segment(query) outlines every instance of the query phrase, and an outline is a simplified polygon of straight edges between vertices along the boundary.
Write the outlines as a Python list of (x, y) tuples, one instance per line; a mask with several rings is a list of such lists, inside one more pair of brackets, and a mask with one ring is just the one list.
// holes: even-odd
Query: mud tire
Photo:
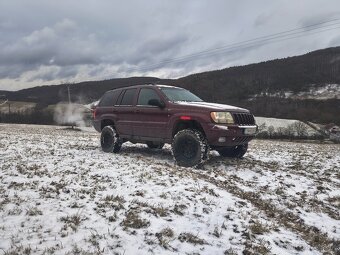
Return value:
[(101, 137), (100, 141), (101, 143), (101, 147), (104, 152), (112, 152), (117, 153), (120, 151), (122, 144), (120, 141), (119, 136), (113, 126), (106, 126), (102, 129), (101, 133)]
[(208, 159), (209, 153), (209, 146), (207, 141), (204, 135), (200, 131), (193, 129), (185, 129), (180, 131), (174, 136), (172, 144), (172, 153), (177, 164), (177, 165), (185, 167), (195, 167), (204, 163)]

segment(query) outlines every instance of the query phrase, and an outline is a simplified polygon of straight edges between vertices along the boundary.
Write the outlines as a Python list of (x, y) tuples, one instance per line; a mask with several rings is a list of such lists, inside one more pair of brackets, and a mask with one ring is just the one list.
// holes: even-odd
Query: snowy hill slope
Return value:
[(283, 91), (282, 90), (274, 93), (264, 92), (260, 94), (256, 94), (249, 98), (252, 100), (258, 97), (264, 97), (262, 96), (277, 98), (283, 98), (292, 99), (303, 100), (308, 99), (317, 100), (340, 99), (340, 84), (325, 84), (316, 86), (312, 84), (308, 86), (308, 90), (300, 91), (295, 93), (289, 90)]

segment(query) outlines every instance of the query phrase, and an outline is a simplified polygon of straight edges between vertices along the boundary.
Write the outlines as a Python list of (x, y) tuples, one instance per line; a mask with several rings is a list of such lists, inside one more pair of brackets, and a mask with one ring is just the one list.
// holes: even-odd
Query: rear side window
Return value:
[(135, 93), (137, 89), (130, 89), (126, 90), (124, 94), (121, 102), (120, 105), (133, 105), (133, 101), (134, 99)]
[(109, 91), (104, 94), (99, 104), (99, 106), (104, 107), (109, 107), (114, 105), (115, 104), (120, 93), (121, 92), (116, 90), (114, 91)]
[(160, 98), (156, 92), (152, 89), (144, 88), (140, 90), (138, 101), (138, 105), (148, 105), (149, 100), (153, 99), (157, 99), (160, 100)]

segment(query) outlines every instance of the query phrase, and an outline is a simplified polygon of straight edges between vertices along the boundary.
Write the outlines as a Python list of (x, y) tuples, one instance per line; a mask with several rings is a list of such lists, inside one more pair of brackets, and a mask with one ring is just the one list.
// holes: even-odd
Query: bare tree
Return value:
[(293, 123), (293, 127), (297, 135), (298, 136), (300, 137), (307, 136), (308, 132), (307, 134), (307, 127), (304, 123), (300, 121), (297, 121)]
[(268, 130), (268, 133), (271, 139), (273, 137), (275, 133), (275, 130), (274, 126), (270, 125), (272, 126), (269, 126), (267, 130)]
[(266, 123), (262, 123), (262, 124), (258, 126), (258, 131), (259, 133), (265, 130), (266, 128)]
[(293, 124), (290, 124), (290, 126), (289, 124), (285, 130), (285, 135), (288, 137), (292, 138), (295, 134), (294, 128)]
[(282, 127), (278, 127), (277, 130), (277, 135), (280, 137), (284, 136), (286, 133), (286, 128)]

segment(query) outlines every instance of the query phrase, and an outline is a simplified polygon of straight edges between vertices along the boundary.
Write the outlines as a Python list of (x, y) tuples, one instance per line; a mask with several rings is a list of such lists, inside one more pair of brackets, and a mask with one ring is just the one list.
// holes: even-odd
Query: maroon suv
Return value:
[(218, 151), (221, 156), (241, 158), (247, 151), (249, 141), (252, 140), (257, 131), (254, 117), (248, 110), (228, 105), (205, 102), (187, 90), (177, 87), (162, 85), (140, 85), (112, 90), (105, 93), (94, 110), (94, 128), (101, 133), (101, 144), (103, 151), (117, 153), (124, 142), (129, 141), (133, 143), (145, 143), (151, 149), (161, 149), (165, 143), (170, 143), (172, 147), (172, 153), (178, 165), (183, 166), (195, 166), (202, 163), (208, 158), (210, 149)]

